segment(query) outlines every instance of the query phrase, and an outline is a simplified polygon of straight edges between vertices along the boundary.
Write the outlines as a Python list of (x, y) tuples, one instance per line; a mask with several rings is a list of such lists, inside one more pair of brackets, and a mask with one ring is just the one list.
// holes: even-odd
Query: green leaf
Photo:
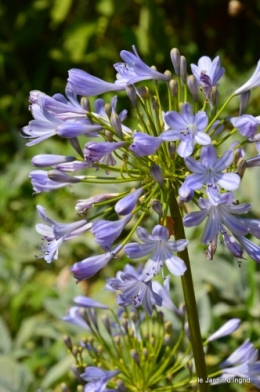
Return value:
[(32, 382), (33, 378), (32, 376), (25, 367), (17, 363), (8, 356), (0, 356), (0, 392), (27, 392), (29, 387)]
[(70, 9), (72, 2), (72, 0), (55, 0), (51, 12), (51, 18), (54, 23), (60, 23), (64, 21)]
[(3, 318), (0, 318), (0, 337), (1, 335), (0, 344), (0, 352), (5, 354), (9, 353), (11, 349), (12, 343), (11, 337), (7, 326), (4, 321)]

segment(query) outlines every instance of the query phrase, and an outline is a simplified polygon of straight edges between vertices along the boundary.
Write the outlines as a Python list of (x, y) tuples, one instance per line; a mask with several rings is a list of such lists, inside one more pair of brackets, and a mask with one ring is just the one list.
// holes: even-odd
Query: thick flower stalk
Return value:
[[(243, 216), (252, 208), (250, 203), (238, 203), (233, 192), (239, 188), (245, 170), (260, 165), (258, 156), (260, 135), (257, 131), (260, 118), (244, 113), (249, 97), (249, 90), (259, 85), (259, 65), (250, 80), (232, 94), (220, 108), (218, 86), (224, 73), (219, 56), (212, 60), (205, 55), (199, 60), (197, 65), (191, 64), (192, 75), (188, 75), (187, 61), (176, 48), (170, 52), (175, 75), (168, 71), (160, 72), (144, 63), (133, 46), (133, 53), (123, 50), (120, 55), (123, 61), (113, 65), (118, 75), (113, 83), (105, 81), (78, 69), (70, 69), (65, 95), (56, 94), (52, 97), (36, 90), (30, 93), (30, 109), (34, 118), (22, 131), (22, 137), (29, 139), (27, 145), (32, 146), (51, 137), (67, 139), (75, 153), (69, 156), (41, 154), (34, 157), (31, 163), (38, 169), (31, 172), (30, 176), (35, 193), (54, 191), (62, 187), (75, 186), (74, 194), (78, 183), (86, 183), (87, 198), (76, 202), (75, 211), (88, 218), (74, 223), (59, 224), (48, 218), (43, 207), (38, 207), (38, 211), (45, 224), (37, 225), (36, 229), (44, 238), (43, 252), (47, 263), (58, 257), (59, 248), (63, 241), (69, 240), (87, 231), (101, 248), (100, 254), (90, 256), (70, 267), (77, 282), (91, 277), (123, 253), (133, 262), (141, 259), (145, 264), (141, 274), (125, 272), (110, 280), (110, 288), (119, 291), (118, 303), (123, 307), (132, 306), (136, 307), (143, 306), (146, 312), (151, 315), (156, 307), (170, 302), (163, 289), (156, 290), (154, 284), (156, 276), (163, 279), (167, 270), (175, 280), (181, 277), (186, 308), (185, 314), (179, 310), (179, 315), (187, 318), (197, 377), (206, 381), (207, 375), (191, 271), (192, 260), (188, 257), (189, 240), (186, 236), (184, 226), (190, 227), (197, 226), (207, 220), (201, 240), (206, 247), (206, 257), (213, 259), (220, 238), (233, 257), (244, 261), (246, 254), (260, 263), (260, 247), (251, 240), (251, 235), (260, 238), (260, 221)], [(117, 96), (109, 102), (102, 98), (97, 97), (92, 108), (87, 97), (120, 90), (130, 98), (133, 118), (128, 125), (127, 109), (117, 113)], [(93, 370), (85, 373), (85, 380), (93, 380), (93, 388), (104, 390), (113, 374)], [(240, 116), (222, 118), (222, 112), (236, 95), (241, 95)], [(255, 143), (256, 156), (248, 156), (244, 149), (247, 143)], [(100, 185), (100, 193), (94, 195), (89, 191), (91, 184)], [(208, 391), (208, 384), (204, 381), (197, 386), (202, 391)], [(75, 308), (69, 317), (79, 321), (79, 313)], [(111, 193), (109, 189), (110, 183), (118, 188), (116, 193)], [(231, 135), (237, 135), (237, 142), (228, 143)], [(168, 93), (168, 103), (161, 99), (164, 91)], [(218, 149), (225, 141), (227, 146), (224, 152)], [(178, 313), (175, 306), (170, 305), (173, 312)], [(195, 207), (201, 210), (187, 212)], [(146, 86), (137, 84), (145, 80)]]

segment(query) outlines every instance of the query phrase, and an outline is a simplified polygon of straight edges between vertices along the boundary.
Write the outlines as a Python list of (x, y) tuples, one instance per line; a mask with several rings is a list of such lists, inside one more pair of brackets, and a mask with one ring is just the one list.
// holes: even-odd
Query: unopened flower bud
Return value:
[(80, 377), (81, 373), (80, 369), (78, 369), (74, 364), (71, 368), (72, 371), (77, 380), (77, 381), (82, 382), (81, 375)]
[(164, 215), (163, 214), (162, 205), (160, 201), (155, 199), (152, 199), (151, 202), (151, 206), (154, 211), (160, 216)]
[(153, 178), (159, 185), (163, 187), (164, 185), (164, 181), (161, 167), (155, 164), (153, 164), (150, 169), (151, 174)]
[(111, 124), (115, 130), (117, 134), (120, 138), (123, 138), (122, 127), (121, 122), (118, 115), (116, 113), (112, 113), (110, 119)]
[(187, 84), (191, 94), (195, 102), (197, 102), (199, 98), (199, 92), (197, 80), (194, 75), (190, 75), (187, 80)]
[(211, 102), (214, 107), (217, 107), (219, 102), (219, 92), (216, 86), (213, 86), (210, 94), (210, 98)]
[(91, 106), (89, 101), (87, 97), (82, 97), (80, 101), (81, 105), (87, 112), (91, 112)]
[(183, 56), (181, 56), (180, 61), (180, 75), (182, 80), (184, 84), (186, 84), (187, 78), (187, 62), (185, 57)]
[(65, 383), (62, 383), (60, 387), (61, 387), (61, 391), (64, 392), (70, 392), (70, 390)]
[(250, 98), (251, 92), (249, 89), (248, 91), (245, 91), (247, 92), (241, 94), (240, 97), (240, 101), (239, 116), (243, 115), (244, 112), (248, 104)]
[(168, 145), (168, 150), (170, 154), (170, 157), (173, 158), (176, 152), (176, 143), (174, 142), (170, 142)]
[[(65, 173), (58, 170), (50, 170), (52, 171), (48, 171), (48, 178), (55, 182), (62, 183), (77, 183), (81, 182), (81, 178), (69, 175)], [(82, 175), (81, 177), (83, 177)]]
[(157, 97), (152, 97), (152, 106), (154, 110), (154, 111), (158, 112), (159, 110), (159, 105)]
[(231, 17), (235, 17), (239, 15), (243, 10), (244, 6), (243, 5), (240, 1), (236, 0), (230, 0), (228, 6), (228, 12)]
[(138, 89), (139, 94), (141, 97), (142, 98), (145, 100), (150, 98), (150, 93), (149, 89), (145, 86), (140, 86)]
[(63, 338), (63, 341), (69, 350), (71, 351), (73, 347), (71, 339), (69, 336), (65, 335)]
[(147, 358), (149, 353), (147, 348), (143, 348), (142, 352), (143, 356)]
[(172, 76), (171, 72), (168, 70), (167, 69), (164, 73), (165, 77), (166, 75), (169, 80), (170, 80)]
[(177, 97), (178, 93), (178, 84), (176, 80), (172, 79), (171, 81), (170, 79), (169, 86), (170, 90), (173, 97)]
[[(247, 161), (243, 160), (245, 159), (241, 159), (238, 161), (237, 168), (237, 172), (241, 179), (242, 178), (243, 178), (246, 168), (250, 166), (247, 165)], [(260, 167), (260, 164), (259, 165)]]
[(172, 323), (170, 321), (166, 321), (164, 325), (164, 328), (167, 333), (171, 332), (172, 330)]
[(102, 317), (102, 321), (106, 329), (111, 336), (111, 329), (110, 322), (108, 316), (104, 315)]
[(137, 105), (138, 100), (137, 99), (136, 88), (132, 85), (127, 85), (126, 88), (126, 92), (130, 100), (134, 107), (138, 106)]
[(170, 53), (171, 59), (176, 75), (179, 76), (180, 74), (180, 53), (178, 49), (177, 48), (173, 48)]
[(104, 109), (108, 117), (110, 118), (112, 112), (112, 108), (110, 104), (106, 103)]
[[(84, 391), (84, 387), (82, 385), (78, 385), (77, 388), (77, 392), (83, 392)], [(81, 381), (79, 382), (82, 382), (82, 378)]]
[(138, 350), (132, 349), (130, 351), (131, 358), (132, 357), (136, 364), (140, 365), (140, 361), (139, 354), (137, 351)]
[(164, 341), (166, 345), (171, 345), (172, 340), (172, 336), (170, 334), (166, 333), (164, 337)]

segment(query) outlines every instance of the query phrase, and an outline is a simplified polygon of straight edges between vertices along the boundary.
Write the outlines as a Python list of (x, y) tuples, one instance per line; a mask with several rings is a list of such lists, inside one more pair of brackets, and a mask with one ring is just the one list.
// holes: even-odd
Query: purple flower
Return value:
[(162, 298), (156, 293), (153, 290), (151, 281), (145, 282), (142, 280), (142, 276), (138, 276), (130, 274), (121, 273), (119, 278), (108, 279), (108, 283), (113, 289), (123, 291), (117, 296), (117, 301), (120, 306), (127, 306), (132, 304), (136, 307), (138, 307), (142, 304), (146, 312), (151, 315), (152, 313), (152, 306), (155, 304), (161, 307), (162, 303)]
[(76, 158), (72, 156), (50, 155), (52, 154), (41, 154), (34, 156), (31, 161), (31, 162), (34, 166), (42, 168), (56, 165), (69, 162), (72, 162), (76, 160)]
[(42, 206), (38, 205), (37, 208), (38, 213), (41, 218), (46, 224), (36, 224), (36, 231), (43, 236), (46, 243), (42, 245), (41, 250), (45, 252), (44, 259), (49, 263), (54, 259), (58, 259), (58, 250), (63, 241), (67, 241), (80, 235), (85, 231), (90, 229), (92, 224), (87, 222), (85, 219), (80, 221), (67, 224), (64, 224), (56, 222), (47, 217), (46, 211)]
[(258, 357), (258, 350), (256, 350), (251, 342), (248, 339), (229, 356), (220, 366), (223, 371), (220, 377), (220, 379), (223, 383), (223, 379), (227, 380), (234, 377), (240, 377), (245, 379), (249, 379), (249, 382), (260, 388), (260, 361), (257, 361)]
[(96, 241), (103, 249), (108, 250), (119, 236), (122, 232), (127, 223), (132, 219), (132, 214), (128, 214), (123, 218), (119, 220), (115, 221), (99, 220), (94, 222), (91, 230), (94, 236)]
[(176, 315), (180, 316), (184, 316), (185, 310), (184, 308), (180, 309), (176, 307), (176, 306), (173, 302), (170, 296), (170, 277), (169, 275), (165, 277), (163, 281), (163, 285), (162, 285), (157, 281), (152, 281), (152, 285), (153, 291), (159, 295), (162, 299), (162, 304), (161, 306), (169, 310), (174, 312)]
[(105, 305), (97, 301), (85, 296), (79, 295), (81, 296), (76, 296), (73, 300), (73, 301), (77, 306), (85, 308), (100, 309), (107, 309), (109, 308)]
[(118, 247), (114, 249), (110, 252), (104, 253), (106, 254), (100, 255), (92, 256), (74, 264), (73, 265), (70, 269), (73, 274), (74, 278), (78, 279), (77, 280), (77, 283), (85, 279), (87, 279), (94, 275), (99, 271), (113, 258), (115, 258), (115, 255), (120, 251), (121, 247), (122, 246), (118, 246)]
[(67, 73), (69, 73), (68, 84), (68, 89), (72, 91), (75, 94), (83, 96), (93, 96), (102, 94), (107, 92), (124, 90), (126, 85), (120, 85), (113, 83), (106, 82), (82, 70), (78, 69), (72, 69)]
[(126, 85), (136, 83), (140, 81), (152, 79), (157, 80), (170, 81), (170, 76), (161, 73), (153, 69), (144, 63), (139, 56), (134, 45), (133, 47), (134, 54), (125, 50), (121, 51), (120, 55), (124, 62), (125, 63), (118, 63), (114, 64), (114, 67), (118, 73), (117, 75), (117, 79), (115, 82), (116, 85), (126, 87)]
[(163, 265), (163, 261), (171, 273), (177, 276), (183, 275), (186, 269), (186, 265), (182, 259), (172, 254), (172, 252), (181, 252), (187, 247), (188, 241), (186, 240), (169, 241), (169, 232), (167, 228), (160, 225), (156, 225), (153, 230), (151, 235), (142, 227), (137, 227), (137, 234), (139, 238), (143, 243), (142, 244), (136, 243), (130, 243), (126, 245), (124, 249), (127, 256), (133, 259), (138, 259), (150, 254), (150, 257), (144, 268), (143, 275), (145, 281), (150, 280), (153, 276), (158, 274)]
[[(90, 163), (98, 162), (102, 164), (104, 161), (105, 157), (109, 156), (113, 152), (117, 149), (123, 147), (125, 144), (125, 142), (89, 142), (85, 145), (84, 150), (84, 156), (86, 161)], [(115, 163), (114, 161), (113, 166)]]
[(241, 322), (241, 320), (237, 318), (233, 318), (225, 323), (225, 324), (212, 334), (208, 337), (207, 342), (208, 342), (219, 339), (220, 338), (229, 335), (235, 331), (239, 326)]
[(134, 132), (133, 137), (134, 141), (133, 142), (129, 148), (131, 151), (135, 153), (135, 155), (139, 157), (146, 156), (154, 154), (163, 142), (164, 140), (160, 139), (160, 137), (151, 136), (140, 132)]
[(30, 121), (29, 124), (22, 129), (22, 136), (29, 139), (34, 139), (26, 144), (27, 146), (31, 146), (36, 144), (44, 140), (57, 134), (58, 135), (65, 138), (72, 138), (79, 135), (84, 134), (88, 134), (89, 136), (93, 136), (97, 135), (98, 130), (103, 128), (99, 125), (95, 125), (91, 124), (89, 120), (85, 118), (81, 118), (77, 120), (73, 119), (70, 119), (66, 121), (61, 120), (54, 115), (48, 112), (44, 105), (47, 96), (42, 93), (37, 96), (37, 98), (30, 108), (33, 114), (34, 120)]
[(184, 103), (181, 108), (181, 113), (176, 112), (172, 111), (166, 113), (164, 118), (166, 123), (170, 126), (171, 129), (164, 132), (159, 136), (166, 141), (175, 141), (180, 140), (180, 143), (177, 149), (178, 154), (182, 157), (187, 157), (191, 155), (193, 151), (195, 142), (201, 145), (207, 145), (211, 143), (211, 139), (209, 135), (204, 132), (205, 129), (208, 123), (208, 119), (206, 113), (203, 111), (199, 111), (194, 115), (191, 107), (188, 103)]
[(245, 203), (237, 205), (233, 203), (235, 198), (231, 192), (228, 192), (220, 196), (218, 204), (214, 205), (208, 200), (200, 198), (198, 204), (201, 210), (198, 212), (191, 212), (185, 216), (183, 222), (186, 227), (198, 226), (206, 217), (208, 217), (202, 238), (202, 243), (206, 244), (212, 241), (224, 225), (235, 235), (244, 235), (249, 232), (248, 225), (244, 224), (242, 220), (237, 218), (234, 214), (243, 214), (248, 212), (251, 208), (251, 204)]
[(71, 119), (82, 119), (86, 118), (86, 108), (79, 103), (75, 94), (66, 88), (65, 93), (66, 91), (66, 97), (61, 94), (56, 94), (52, 97), (49, 96), (39, 91), (32, 91), (30, 94), (30, 101), (33, 103), (37, 103), (44, 109), (52, 116), (57, 119), (64, 121)]
[[(31, 179), (32, 184), (33, 188), (36, 193), (45, 192), (47, 192), (61, 188), (71, 184), (72, 183), (76, 183), (81, 181), (79, 178), (70, 176), (64, 176), (62, 181), (57, 182), (49, 178), (49, 173), (51, 172), (47, 172), (43, 170), (35, 170), (30, 173), (29, 176)], [(59, 173), (61, 177), (62, 172), (59, 172)]]
[[(234, 153), (231, 149), (225, 152), (220, 159), (217, 159), (216, 149), (211, 145), (202, 148), (201, 153), (201, 160), (200, 162), (190, 157), (185, 158), (185, 163), (189, 170), (195, 173), (188, 176), (185, 180), (183, 186), (193, 190), (201, 189), (205, 183), (207, 186), (207, 194), (213, 205), (216, 199), (216, 193), (215, 191), (218, 185), (227, 190), (234, 190), (238, 188), (240, 181), (240, 177), (235, 173), (223, 173), (221, 172), (231, 165), (234, 159)], [(217, 200), (220, 195), (217, 191)]]
[(116, 370), (112, 371), (106, 371), (100, 368), (90, 366), (85, 369), (85, 373), (81, 374), (82, 379), (88, 382), (84, 389), (84, 392), (111, 392), (118, 391), (115, 389), (105, 389), (107, 384), (109, 380), (116, 376), (120, 371)]
[(82, 316), (80, 309), (78, 306), (72, 306), (68, 311), (66, 316), (62, 317), (62, 320), (78, 326), (85, 329), (89, 331), (90, 329), (88, 324)]
[(88, 211), (94, 204), (119, 196), (119, 193), (108, 193), (106, 194), (99, 194), (91, 197), (87, 199), (79, 200), (77, 202), (75, 207), (76, 211), (78, 211), (79, 214), (82, 214)]
[(216, 57), (213, 61), (207, 56), (202, 56), (199, 60), (198, 62), (198, 66), (194, 64), (191, 64), (191, 69), (194, 76), (196, 77), (198, 84), (202, 84), (201, 77), (201, 73), (206, 74), (210, 79), (211, 86), (217, 86), (217, 84), (218, 80), (222, 77), (225, 71), (223, 67), (221, 67), (219, 56)]
[(246, 115), (246, 114), (239, 117), (234, 117), (230, 119), (231, 122), (235, 128), (237, 128), (240, 133), (244, 136), (254, 141), (254, 137), (257, 131), (258, 125), (260, 124), (260, 120), (258, 117), (254, 117), (251, 115)]
[(129, 194), (118, 201), (115, 206), (115, 211), (116, 211), (118, 215), (127, 215), (131, 213), (135, 207), (139, 199), (143, 192), (143, 188), (138, 188), (138, 189), (131, 192)]
[(253, 74), (248, 81), (234, 92), (235, 95), (238, 95), (246, 92), (252, 89), (253, 88), (258, 87), (260, 84), (260, 59), (257, 64), (257, 66)]

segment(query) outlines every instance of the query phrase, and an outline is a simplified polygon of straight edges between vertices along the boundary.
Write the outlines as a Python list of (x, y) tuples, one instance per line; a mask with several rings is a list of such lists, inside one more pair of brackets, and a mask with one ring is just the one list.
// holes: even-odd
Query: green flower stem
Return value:
[[(195, 296), (192, 276), (188, 251), (187, 248), (177, 255), (185, 262), (187, 269), (182, 278), (182, 284), (185, 302), (190, 334), (190, 338), (193, 351), (193, 355), (196, 369), (197, 377), (207, 381), (207, 372), (200, 330), (197, 307)], [(171, 216), (174, 221), (174, 234), (176, 240), (185, 239), (185, 233), (181, 213), (176, 199), (174, 186), (171, 186), (170, 193), (169, 204)], [(209, 392), (209, 386), (205, 382), (198, 384), (200, 392)]]

